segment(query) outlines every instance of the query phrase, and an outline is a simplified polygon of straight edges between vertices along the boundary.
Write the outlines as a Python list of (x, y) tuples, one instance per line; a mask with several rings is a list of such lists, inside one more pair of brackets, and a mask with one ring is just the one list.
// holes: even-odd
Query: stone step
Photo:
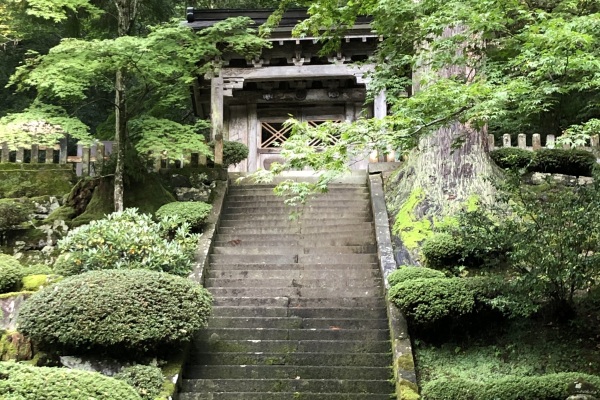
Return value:
[(217, 234), (215, 238), (215, 243), (223, 242), (227, 243), (239, 241), (240, 243), (251, 242), (269, 242), (278, 241), (317, 242), (337, 242), (347, 240), (364, 240), (369, 242), (373, 241), (372, 230), (366, 230), (357, 233), (354, 229), (343, 232), (337, 232), (333, 235), (330, 233), (322, 233), (302, 234), (298, 233), (280, 234), (241, 234), (233, 235)]
[[(278, 307), (264, 306), (260, 307), (246, 306), (216, 306), (212, 308), (214, 317), (286, 317), (309, 318), (328, 318), (332, 319), (339, 318), (380, 319), (386, 319), (387, 315), (385, 306), (365, 306), (353, 308), (349, 307), (319, 306), (321, 307)], [(329, 301), (325, 304), (329, 305), (333, 299), (325, 299)]]
[(238, 379), (275, 379), (288, 378), (295, 379), (299, 377), (306, 379), (355, 379), (359, 377), (363, 379), (386, 380), (392, 378), (392, 371), (389, 366), (383, 367), (369, 367), (343, 366), (339, 367), (331, 366), (308, 366), (276, 365), (192, 365), (184, 370), (183, 378), (202, 378), (211, 379), (223, 377), (230, 377)]
[(279, 353), (234, 353), (230, 352), (222, 353), (201, 353), (189, 352), (189, 361), (193, 363), (219, 365), (230, 365), (234, 364), (247, 365), (300, 365), (343, 366), (347, 365), (377, 367), (382, 367), (391, 365), (391, 353)]
[(233, 235), (246, 234), (250, 235), (255, 234), (302, 234), (306, 235), (315, 234), (326, 234), (334, 236), (339, 232), (344, 232), (355, 231), (359, 235), (367, 234), (372, 236), (373, 228), (373, 222), (353, 222), (340, 223), (339, 221), (334, 224), (328, 225), (307, 226), (306, 224), (299, 224), (279, 227), (269, 226), (252, 226), (240, 227), (234, 226), (228, 227), (219, 225), (218, 234)]
[(250, 239), (246, 240), (238, 239), (233, 239), (225, 241), (221, 241), (219, 237), (213, 242), (215, 247), (257, 247), (259, 248), (280, 246), (285, 247), (302, 247), (306, 248), (325, 247), (348, 246), (352, 246), (373, 245), (374, 240), (369, 234), (361, 237), (356, 237), (329, 239), (280, 239), (260, 240)]
[(359, 308), (381, 308), (385, 309), (386, 305), (383, 298), (346, 297), (336, 298), (308, 298), (270, 297), (239, 297), (215, 297), (213, 303), (213, 309), (217, 307), (230, 307), (233, 309), (245, 307), (255, 307), (259, 308), (266, 307), (275, 307), (296, 309), (315, 308), (348, 308), (351, 310)]
[(204, 393), (184, 392), (179, 394), (178, 400), (290, 400), (294, 399), (319, 400), (390, 400), (390, 394), (349, 393), (338, 393), (286, 392), (212, 392)]
[(229, 214), (223, 215), (219, 223), (222, 228), (235, 227), (246, 228), (250, 227), (261, 228), (295, 228), (333, 226), (344, 223), (349, 224), (368, 223), (372, 223), (372, 215), (364, 213), (361, 215), (355, 215), (339, 213), (339, 214), (332, 213), (325, 215), (315, 215), (308, 218), (303, 217), (297, 220), (291, 220), (289, 215), (279, 216), (268, 215), (258, 216), (246, 216), (242, 214), (237, 214), (233, 215)]
[(268, 199), (260, 202), (236, 201), (228, 198), (225, 204), (227, 210), (242, 208), (240, 209), (255, 208), (264, 208), (283, 209), (297, 211), (326, 208), (324, 209), (339, 208), (370, 208), (370, 203), (367, 197), (363, 197), (357, 198), (349, 197), (347, 198), (331, 199), (315, 198), (303, 204), (291, 205), (285, 203), (283, 199), (278, 199), (272, 200)]
[(351, 341), (355, 340), (372, 341), (389, 340), (389, 331), (386, 329), (372, 329), (354, 330), (332, 329), (273, 329), (229, 328), (212, 328), (208, 327), (200, 332), (197, 337), (197, 340), (298, 340), (338, 340)]
[[(231, 193), (226, 196), (225, 207), (234, 207), (243, 206), (249, 204), (258, 204), (269, 203), (269, 205), (285, 205), (285, 199), (277, 196), (269, 195), (247, 195), (242, 193), (238, 194), (233, 194)], [(347, 201), (354, 202), (370, 202), (370, 196), (368, 191), (364, 191), (362, 192), (356, 192), (338, 193), (336, 192), (323, 194), (315, 196), (307, 200), (305, 204), (312, 205), (330, 202), (333, 203), (342, 203)]]
[(220, 264), (241, 264), (245, 263), (252, 264), (322, 264), (352, 264), (375, 263), (378, 261), (377, 254), (249, 254), (211, 254), (209, 257), (211, 263)]
[(280, 353), (382, 353), (390, 352), (390, 344), (389, 340), (383, 341), (372, 341), (368, 342), (358, 341), (336, 341), (314, 340), (293, 341), (283, 340), (272, 340), (268, 341), (256, 340), (222, 340), (211, 342), (210, 340), (206, 342), (195, 342), (191, 349), (192, 352), (203, 353), (218, 352), (222, 353), (227, 352), (261, 353), (261, 352)]
[(321, 270), (325, 271), (330, 270), (343, 270), (347, 271), (354, 270), (361, 270), (370, 269), (379, 270), (379, 266), (375, 263), (347, 263), (315, 264), (280, 263), (257, 263), (253, 264), (243, 263), (216, 263), (216, 262), (210, 265), (209, 271), (218, 271), (225, 270), (229, 271), (234, 270), (266, 270), (280, 270), (280, 269), (305, 271), (310, 270)]
[(293, 298), (307, 298), (322, 297), (331, 298), (354, 297), (371, 297), (382, 296), (383, 283), (381, 287), (373, 288), (357, 288), (349, 287), (342, 290), (338, 288), (280, 288), (260, 287), (248, 288), (244, 287), (240, 288), (231, 287), (225, 288), (210, 288), (210, 291), (214, 297), (232, 297), (236, 296), (245, 297), (264, 297), (271, 296), (280, 297), (285, 296)]
[[(284, 269), (272, 270), (262, 270), (210, 270), (206, 273), (207, 278), (236, 279), (290, 279), (332, 279), (330, 278), (338, 273), (330, 270), (288, 270)], [(381, 279), (379, 271), (368, 266), (364, 269), (348, 270), (343, 273), (344, 278), (349, 279), (369, 279), (374, 278)]]
[(358, 279), (329, 277), (329, 279), (310, 279), (302, 278), (296, 279), (292, 278), (280, 279), (248, 279), (244, 278), (240, 279), (214, 278), (210, 278), (205, 281), (205, 286), (210, 289), (215, 288), (225, 288), (230, 287), (243, 288), (267, 287), (278, 288), (336, 288), (339, 290), (344, 290), (348, 288), (366, 288), (379, 287), (383, 285), (380, 279), (376, 278), (367, 279), (361, 278)]
[[(246, 194), (263, 193), (269, 195), (271, 194), (275, 195), (274, 192), (275, 185), (231, 185), (228, 189), (228, 195), (233, 195), (242, 193)], [(328, 187), (328, 191), (322, 194), (336, 193), (355, 192), (355, 191), (362, 192), (368, 191), (366, 184), (346, 185), (332, 185), (331, 183)], [(280, 197), (285, 198), (285, 196), (277, 196)]]
[(260, 316), (254, 317), (220, 317), (215, 316), (210, 319), (209, 326), (213, 328), (263, 328), (286, 329), (329, 329), (333, 327), (341, 329), (385, 329), (388, 327), (387, 320), (381, 319), (340, 318), (304, 318), (291, 316), (275, 317), (264, 317)]
[(304, 393), (308, 392), (317, 393), (374, 393), (389, 394), (391, 391), (391, 386), (388, 382), (387, 386), (378, 380), (372, 380), (302, 379), (268, 379), (256, 380), (234, 379), (184, 379), (182, 386), (182, 391), (187, 392), (238, 392), (242, 391), (247, 392), (300, 392)]
[(374, 254), (377, 252), (377, 248), (374, 244), (354, 246), (331, 246), (315, 247), (293, 246), (286, 247), (284, 246), (277, 246), (274, 242), (273, 246), (259, 246), (261, 247), (239, 246), (213, 247), (212, 255), (218, 255), (301, 255), (313, 254), (314, 255), (331, 255)]

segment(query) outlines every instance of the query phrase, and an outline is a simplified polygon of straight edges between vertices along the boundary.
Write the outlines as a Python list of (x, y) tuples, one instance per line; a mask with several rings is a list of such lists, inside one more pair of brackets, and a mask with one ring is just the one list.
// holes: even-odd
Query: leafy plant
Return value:
[(127, 367), (114, 376), (114, 378), (125, 382), (134, 388), (143, 400), (155, 400), (161, 391), (164, 379), (161, 369), (155, 366), (147, 365), (135, 365), (133, 366)]
[(59, 256), (54, 266), (56, 272), (63, 275), (72, 275), (88, 271), (108, 269), (143, 269), (166, 272), (184, 276), (191, 271), (193, 256), (199, 235), (190, 234), (190, 225), (184, 222), (175, 231), (172, 240), (167, 239), (168, 234), (162, 224), (154, 222), (150, 215), (138, 213), (136, 209), (126, 209), (125, 211), (108, 215), (105, 219), (95, 221), (71, 231), (58, 244)]
[(99, 400), (141, 400), (133, 388), (124, 382), (93, 372), (87, 372), (62, 368), (37, 367), (11, 362), (0, 362), (0, 392), (3, 399), (36, 400), (53, 400), (57, 399), (70, 400), (79, 400), (83, 398)]
[(0, 293), (10, 292), (16, 289), (18, 284), (20, 281), (22, 276), (20, 271), (21, 267), (20, 263), (14, 257), (4, 254), (0, 253)]
[(597, 164), (595, 155), (589, 151), (573, 149), (574, 150), (552, 149), (540, 149), (534, 153), (533, 159), (528, 168), (529, 171), (537, 172), (556, 173), (578, 176), (591, 176)]
[(202, 202), (174, 202), (166, 204), (159, 208), (156, 213), (156, 216), (163, 224), (167, 223), (170, 227), (175, 228), (183, 223), (188, 223), (191, 227), (196, 228), (200, 227), (206, 220), (212, 209), (212, 205)]
[(30, 216), (34, 210), (33, 204), (27, 200), (23, 199), (0, 199), (0, 231), (6, 230), (30, 220)]
[[(240, 142), (232, 141), (223, 141), (223, 167), (227, 167), (231, 165), (236, 165), (240, 162), (244, 160), (248, 157), (249, 151), (248, 147), (244, 144)], [(214, 150), (215, 143), (211, 141), (210, 145)]]
[(201, 286), (188, 279), (164, 273), (144, 270), (114, 270), (110, 271), (95, 271), (68, 278), (32, 295), (24, 305), (18, 317), (19, 330), (44, 346), (57, 346), (72, 350), (100, 348), (119, 353), (125, 351), (136, 353), (150, 351), (161, 346), (188, 340), (201, 328), (206, 325), (211, 309), (211, 294)]
[(500, 167), (506, 169), (519, 169), (527, 167), (531, 163), (534, 153), (525, 149), (510, 147), (506, 147), (500, 149), (494, 150), (490, 152), (490, 156), (495, 163)]
[(462, 264), (464, 256), (464, 248), (462, 242), (448, 233), (440, 232), (441, 233), (436, 233), (425, 240), (422, 246), (422, 253), (425, 258), (427, 267), (438, 269), (451, 268)]

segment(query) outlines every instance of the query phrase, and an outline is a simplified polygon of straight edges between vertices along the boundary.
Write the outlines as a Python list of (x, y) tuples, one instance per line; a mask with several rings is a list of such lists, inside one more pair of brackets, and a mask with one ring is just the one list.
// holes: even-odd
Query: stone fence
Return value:
[[(533, 151), (544, 148), (556, 148), (556, 139), (555, 135), (547, 135), (546, 138), (545, 146), (542, 146), (541, 134), (533, 134), (531, 137), (531, 146), (527, 146), (527, 135), (523, 134), (519, 134), (517, 138), (517, 147), (519, 148)], [(500, 148), (512, 147), (512, 136), (509, 134), (504, 134), (502, 138), (502, 146), (498, 148), (495, 144), (495, 137), (491, 133), (488, 137), (488, 145), (490, 151)], [(580, 148), (589, 150), (596, 149), (600, 146), (600, 140), (599, 135), (595, 135), (590, 138), (589, 144)], [(570, 145), (562, 145), (561, 147), (565, 149), (569, 149)]]

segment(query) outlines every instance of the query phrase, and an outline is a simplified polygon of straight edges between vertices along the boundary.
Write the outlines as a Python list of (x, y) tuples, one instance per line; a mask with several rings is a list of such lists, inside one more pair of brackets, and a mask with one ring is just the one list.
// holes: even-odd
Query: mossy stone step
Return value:
[(284, 306), (280, 307), (222, 306), (217, 306), (213, 308), (213, 317), (284, 317), (341, 319), (349, 318), (360, 319), (386, 319), (387, 315), (385, 306), (376, 306), (370, 307), (366, 306), (353, 308), (345, 307), (326, 307), (331, 304), (330, 299), (323, 299), (322, 307), (290, 307)]
[(314, 288), (292, 287), (285, 288), (257, 287), (253, 288), (243, 287), (209, 288), (214, 297), (261, 297), (274, 296), (279, 297), (284, 296), (292, 298), (312, 298), (316, 297), (321, 298), (360, 297), (371, 298), (377, 296), (382, 296), (382, 292), (383, 282), (379, 288), (358, 288), (348, 287), (343, 290), (339, 288)]
[(287, 255), (291, 254), (296, 255), (326, 255), (370, 254), (375, 255), (377, 250), (376, 246), (372, 244), (353, 246), (328, 246), (316, 247), (294, 246), (277, 246), (274, 242), (274, 246), (258, 246), (254, 247), (246, 246), (213, 247), (213, 255)]
[(318, 229), (327, 228), (327, 232), (333, 233), (336, 231), (332, 227), (336, 224), (344, 224), (351, 225), (372, 223), (372, 217), (363, 213), (357, 214), (334, 214), (336, 213), (305, 216), (294, 220), (289, 214), (275, 217), (270, 214), (266, 213), (261, 215), (255, 215), (249, 216), (241, 214), (233, 214), (223, 215), (220, 221), (220, 229), (233, 227), (240, 229), (254, 227), (257, 229), (262, 228), (281, 229), (285, 228), (289, 229), (294, 228), (316, 228)]
[(391, 389), (391, 384), (376, 380), (350, 380), (328, 379), (304, 379), (257, 379), (253, 380), (237, 379), (184, 379), (182, 387), (183, 392), (196, 392), (200, 391), (215, 392), (238, 392), (242, 390), (246, 392), (302, 392), (325, 393), (390, 393)]
[(359, 377), (362, 379), (387, 380), (392, 377), (392, 369), (388, 366), (383, 367), (329, 366), (304, 366), (282, 365), (212, 365), (192, 364), (184, 370), (184, 378), (199, 378), (212, 379), (226, 377), (241, 379), (277, 379), (286, 378), (295, 379), (299, 377), (306, 379), (355, 379)]
[(385, 329), (341, 330), (343, 329), (262, 329), (240, 328), (211, 328), (210, 327), (201, 331), (197, 336), (197, 340), (297, 340), (324, 340), (328, 341), (339, 340), (351, 341), (353, 340), (376, 341), (389, 339), (389, 331)]
[(235, 279), (219, 278), (212, 278), (206, 279), (205, 284), (206, 288), (246, 287), (263, 287), (284, 288), (288, 287), (315, 288), (330, 288), (334, 287), (340, 290), (345, 290), (345, 288), (372, 288), (381, 286), (381, 280), (376, 278), (339, 278), (335, 282), (330, 279), (319, 279), (293, 278), (284, 279), (280, 278), (262, 279), (234, 278)]
[(201, 353), (218, 352), (241, 352), (256, 353), (260, 352), (283, 353), (336, 353), (340, 352), (353, 353), (384, 353), (390, 351), (390, 345), (389, 340), (377, 341), (337, 341), (315, 340), (301, 340), (297, 341), (281, 340), (271, 340), (267, 341), (259, 340), (229, 340), (209, 341), (196, 341), (192, 346), (192, 351)]
[(205, 393), (189, 392), (183, 392), (178, 395), (178, 400), (390, 400), (390, 394), (349, 393), (325, 393), (303, 392), (209, 392)]
[(225, 352), (201, 353), (189, 352), (189, 358), (190, 362), (195, 363), (218, 365), (230, 365), (234, 364), (247, 365), (299, 365), (310, 366), (314, 365), (327, 366), (344, 366), (348, 365), (357, 366), (383, 367), (391, 365), (392, 359), (390, 353), (312, 353), (308, 352), (304, 353), (255, 353)]
[(330, 270), (338, 270), (337, 273), (343, 274), (344, 271), (353, 270), (380, 270), (376, 263), (331, 263), (326, 265), (320, 264), (277, 263), (256, 263), (252, 264), (246, 263), (214, 263), (209, 267), (209, 271), (249, 271), (262, 270), (266, 271), (283, 269), (288, 270), (306, 271), (315, 270), (321, 270), (325, 271)]
[(258, 227), (254, 226), (247, 226), (243, 227), (235, 226), (228, 227), (220, 225), (217, 233), (230, 235), (245, 234), (302, 234), (306, 235), (311, 234), (328, 234), (334, 236), (338, 233), (352, 231), (356, 232), (357, 235), (362, 234), (373, 235), (373, 222), (359, 222), (353, 221), (341, 222), (338, 220), (333, 224), (326, 224), (322, 223), (318, 225), (308, 226), (305, 224), (288, 224), (280, 227), (264, 224)]
[[(210, 279), (289, 279), (331, 279), (332, 275), (338, 275), (339, 271), (323, 270), (288, 270), (284, 269), (272, 270), (209, 270), (206, 276)], [(380, 280), (380, 274), (378, 269), (368, 267), (364, 269), (360, 269), (344, 271), (343, 276), (347, 279), (376, 279)]]
[(255, 263), (266, 264), (278, 263), (285, 264), (337, 264), (348, 263), (353, 264), (376, 263), (378, 259), (376, 254), (305, 254), (290, 253), (286, 254), (210, 254), (210, 263), (242, 264), (245, 263), (251, 264)]
[(208, 325), (213, 328), (266, 328), (289, 329), (327, 329), (334, 327), (341, 329), (386, 329), (388, 325), (387, 319), (382, 319), (340, 318), (304, 318), (292, 316), (272, 317), (244, 317), (228, 317), (212, 317)]
[[(233, 308), (254, 307), (278, 307), (296, 309), (301, 310), (307, 308), (320, 308), (347, 309), (351, 312), (358, 308), (367, 308), (370, 313), (376, 308), (385, 310), (386, 305), (383, 298), (348, 297), (332, 298), (300, 298), (278, 297), (215, 297), (213, 303), (213, 307), (229, 307)], [(335, 315), (343, 316), (339, 314)]]

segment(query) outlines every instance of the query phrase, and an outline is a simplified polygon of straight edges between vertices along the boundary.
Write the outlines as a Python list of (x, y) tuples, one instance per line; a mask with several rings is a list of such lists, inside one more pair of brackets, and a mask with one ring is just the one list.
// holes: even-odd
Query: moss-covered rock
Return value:
[(33, 352), (31, 340), (16, 331), (2, 331), (0, 338), (0, 361), (6, 361), (10, 360), (19, 361), (31, 360), (33, 357)]
[(0, 165), (0, 198), (33, 197), (47, 195), (58, 196), (62, 196), (70, 192), (76, 178), (72, 166), (68, 165), (48, 164), (23, 164), (5, 163)]

